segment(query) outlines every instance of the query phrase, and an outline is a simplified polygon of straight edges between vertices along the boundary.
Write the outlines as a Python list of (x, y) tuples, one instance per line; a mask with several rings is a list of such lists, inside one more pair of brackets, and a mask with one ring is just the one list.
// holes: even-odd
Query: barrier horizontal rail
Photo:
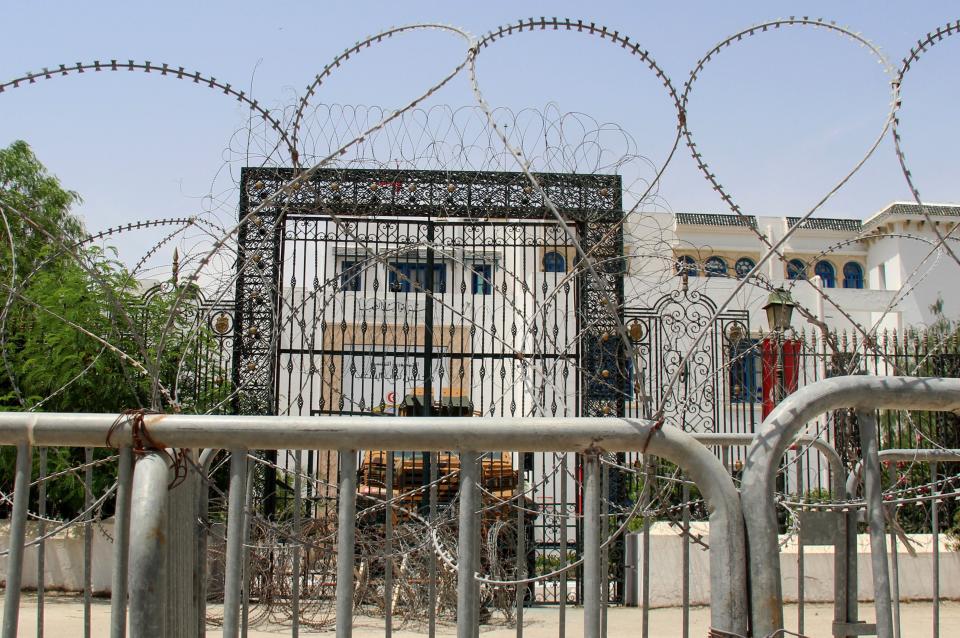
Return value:
[[(614, 418), (493, 418), (472, 420), (467, 428), (464, 419), (435, 417), (301, 417), (134, 414), (118, 417), (114, 414), (0, 413), (0, 444), (17, 445), (20, 464), (26, 469), (17, 476), (13, 528), (24, 525), (30, 478), (28, 465), (33, 446), (142, 447), (145, 441), (155, 447), (232, 449), (236, 462), (250, 449), (337, 449), (343, 458), (353, 458), (357, 449), (461, 451), (461, 470), (470, 477), (473, 450), (486, 450), (579, 452), (586, 455), (584, 482), (595, 487), (601, 483), (599, 452), (634, 451), (658, 456), (678, 465), (701, 491), (709, 507), (711, 528), (718, 531), (710, 549), (711, 579), (711, 625), (714, 630), (745, 636), (747, 629), (747, 607), (745, 539), (739, 497), (728, 471), (709, 449), (692, 435), (650, 420)], [(477, 624), (472, 610), (477, 598), (473, 564), (477, 549), (475, 529), (478, 522), (470, 507), (460, 509), (461, 541), (458, 550), (458, 637), (472, 638)], [(584, 614), (584, 636), (594, 638), (600, 637), (601, 508), (599, 503), (584, 503), (594, 516), (585, 516), (584, 605), (598, 608)], [(352, 576), (353, 534), (337, 532), (339, 584), (337, 591), (337, 637), (347, 638), (352, 632), (352, 588), (346, 586)], [(227, 555), (236, 558), (242, 547), (243, 500), (239, 497), (244, 472), (232, 468), (228, 516)], [(239, 636), (239, 572), (231, 569), (226, 586), (224, 636)], [(356, 497), (355, 475), (340, 480), (340, 526), (355, 517)], [(20, 588), (7, 592), (5, 607), (6, 626), (15, 632)], [(475, 480), (461, 482), (461, 504), (480, 503)], [(7, 583), (19, 581), (23, 561), (10, 560)], [(137, 583), (140, 565), (152, 561), (136, 561), (131, 566), (131, 580)], [(23, 548), (24, 538), (22, 531), (11, 535), (11, 545)], [(140, 606), (131, 597), (131, 610)], [(131, 547), (141, 540), (131, 536)]]

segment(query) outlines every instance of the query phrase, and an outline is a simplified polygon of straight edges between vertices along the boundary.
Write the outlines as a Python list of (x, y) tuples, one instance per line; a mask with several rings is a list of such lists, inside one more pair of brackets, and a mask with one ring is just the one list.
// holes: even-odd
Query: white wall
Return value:
[[(650, 582), (651, 607), (679, 606), (682, 601), (682, 562), (683, 538), (666, 523), (657, 523), (651, 527)], [(927, 534), (908, 535), (915, 545), (916, 556), (911, 556), (902, 544), (898, 543), (899, 584), (901, 600), (929, 600), (932, 596), (932, 536)], [(807, 602), (833, 602), (833, 547), (804, 547), (804, 595)], [(700, 545), (690, 545), (690, 600), (692, 605), (705, 605), (710, 603), (709, 555)], [(946, 536), (940, 534), (940, 599), (960, 599), (960, 552), (950, 550)], [(780, 564), (785, 602), (796, 602), (798, 591), (797, 565), (798, 545), (795, 538), (781, 537)], [(873, 601), (869, 537), (863, 534), (858, 536), (858, 600)], [(709, 544), (709, 523), (692, 523), (692, 532), (705, 535), (704, 541)], [(638, 557), (642, 555), (642, 533), (629, 536), (628, 541), (637, 543)], [(642, 591), (642, 573), (638, 571), (637, 591)]]

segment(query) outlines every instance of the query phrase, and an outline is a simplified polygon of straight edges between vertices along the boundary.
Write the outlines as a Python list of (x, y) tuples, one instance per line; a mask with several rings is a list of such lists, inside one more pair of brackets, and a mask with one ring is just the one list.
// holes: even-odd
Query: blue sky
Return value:
[[(876, 43), (897, 63), (920, 36), (960, 16), (954, 2), (683, 2), (482, 2), (260, 2), (19, 3), (5, 7), (0, 76), (4, 81), (30, 70), (95, 59), (146, 60), (181, 65), (249, 89), (261, 102), (278, 108), (291, 104), (324, 63), (362, 37), (389, 26), (429, 20), (457, 24), (476, 34), (529, 15), (583, 18), (627, 34), (648, 49), (679, 89), (696, 60), (727, 34), (764, 20), (787, 15), (821, 16), (855, 28)], [(83, 214), (90, 230), (155, 217), (185, 216), (210, 207), (232, 212), (236, 197), (227, 168), (237, 166), (237, 131), (246, 123), (246, 112), (224, 96), (183, 83), (126, 73), (62, 78), (0, 94), (0, 145), (24, 138), (64, 183), (84, 196)], [(701, 152), (749, 214), (803, 214), (860, 158), (880, 131), (889, 105), (888, 78), (864, 49), (836, 36), (813, 30), (788, 30), (751, 39), (719, 56), (699, 77), (687, 115)], [(561, 111), (580, 111), (602, 122), (615, 122), (631, 135), (639, 153), (661, 162), (674, 135), (675, 114), (660, 85), (637, 61), (597, 39), (548, 32), (508, 39), (480, 53), (477, 71), (486, 96), (492, 104), (517, 109), (555, 103)], [(905, 146), (922, 193), (928, 201), (960, 202), (955, 149), (960, 136), (956, 122), (959, 36), (934, 48), (906, 79), (902, 115)], [(344, 67), (318, 94), (318, 101), (395, 107), (420, 92), (463, 58), (462, 43), (449, 35), (428, 32), (396, 39)], [(822, 211), (824, 216), (867, 217), (890, 201), (910, 198), (888, 138), (871, 161)], [(725, 212), (723, 203), (702, 178), (682, 146), (661, 185), (660, 205), (671, 210)], [(433, 98), (430, 104), (470, 105), (471, 97), (465, 74)], [(130, 251), (147, 245), (132, 237)]]

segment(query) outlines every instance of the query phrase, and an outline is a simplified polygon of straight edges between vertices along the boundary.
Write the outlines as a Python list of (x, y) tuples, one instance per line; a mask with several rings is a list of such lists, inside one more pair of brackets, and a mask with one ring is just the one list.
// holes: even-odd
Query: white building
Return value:
[[(691, 277), (691, 285), (720, 303), (734, 293), (743, 275), (752, 269), (769, 249), (757, 235), (757, 231), (774, 245), (792, 230), (780, 249), (782, 257), (770, 258), (757, 272), (772, 287), (789, 287), (797, 303), (816, 314), (818, 293), (804, 279), (821, 276), (827, 299), (823, 307), (824, 322), (833, 329), (850, 329), (851, 318), (864, 328), (901, 328), (929, 325), (934, 319), (931, 307), (942, 297), (944, 316), (960, 318), (960, 296), (952, 293), (960, 267), (943, 248), (935, 249), (938, 237), (915, 203), (892, 203), (866, 220), (811, 218), (796, 228), (798, 217), (743, 217), (735, 215), (687, 213), (654, 215), (646, 234), (654, 228), (663, 230), (664, 244), (673, 260), (684, 265)], [(651, 260), (635, 254), (631, 260), (632, 289), (642, 303), (642, 296), (650, 297), (676, 283), (664, 281), (663, 260)], [(761, 309), (767, 298), (767, 288), (747, 284), (734, 298), (731, 307), (750, 311), (752, 326), (767, 326)], [(960, 221), (960, 205), (930, 205), (926, 210), (942, 235), (948, 234)], [(626, 245), (628, 253), (641, 252), (645, 234), (641, 228), (636, 246)], [(953, 251), (960, 251), (960, 236), (948, 240)], [(805, 324), (803, 315), (793, 317), (796, 329)]]

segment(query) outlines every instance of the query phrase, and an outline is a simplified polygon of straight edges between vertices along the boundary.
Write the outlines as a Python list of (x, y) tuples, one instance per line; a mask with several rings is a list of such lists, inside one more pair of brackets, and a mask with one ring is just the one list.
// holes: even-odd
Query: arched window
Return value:
[(815, 267), (815, 275), (819, 276), (825, 288), (834, 288), (836, 284), (836, 275), (834, 267), (830, 262), (824, 260), (817, 263)]
[(678, 275), (681, 275), (685, 273), (690, 277), (696, 277), (698, 270), (695, 259), (689, 255), (684, 255), (678, 258), (676, 266)]
[(740, 257), (735, 264), (735, 270), (737, 278), (743, 278), (754, 268), (756, 264), (754, 260), (748, 257)]
[(796, 259), (792, 259), (787, 264), (787, 278), (791, 280), (801, 280), (807, 278), (806, 269), (806, 265), (802, 260)]
[(543, 262), (543, 268), (545, 272), (550, 272), (559, 273), (567, 271), (566, 260), (564, 256), (560, 253), (555, 251), (544, 253)]
[(844, 288), (849, 288), (862, 289), (864, 286), (863, 268), (858, 262), (849, 262), (844, 265), (843, 271), (844, 279)]
[(720, 256), (712, 256), (705, 261), (704, 268), (707, 277), (722, 277), (726, 276), (727, 270), (727, 264)]

